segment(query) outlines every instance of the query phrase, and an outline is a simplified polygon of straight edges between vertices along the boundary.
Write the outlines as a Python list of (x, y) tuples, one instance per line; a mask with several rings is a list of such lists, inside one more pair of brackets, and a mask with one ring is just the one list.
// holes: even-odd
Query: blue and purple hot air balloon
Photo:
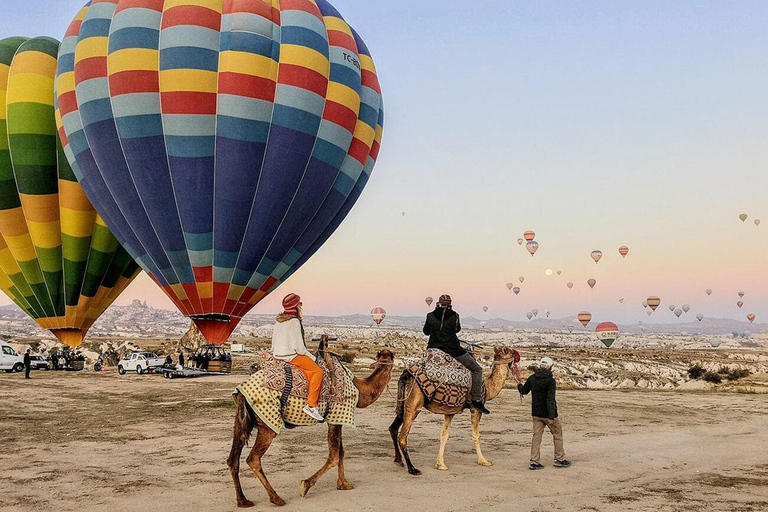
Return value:
[(313, 0), (92, 0), (76, 15), (61, 45), (56, 82), (59, 130), (66, 155), (89, 198), (117, 238), (184, 315), (190, 316), (210, 343), (223, 344), (247, 312), (304, 264), (342, 223), (364, 189), (378, 156), (383, 126), (382, 98), (374, 64), (365, 43), (326, 0)]

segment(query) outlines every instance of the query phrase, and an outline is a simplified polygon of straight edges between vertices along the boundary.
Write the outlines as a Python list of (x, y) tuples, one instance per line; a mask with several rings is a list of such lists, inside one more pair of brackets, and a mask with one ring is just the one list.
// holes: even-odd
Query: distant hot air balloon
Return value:
[(748, 215), (743, 213), (739, 215), (739, 219), (743, 222), (747, 221)]
[(22, 38), (14, 37), (0, 40), (0, 289), (42, 328), (50, 330), (62, 343), (72, 347), (80, 346), (90, 327), (140, 272), (138, 265), (118, 242), (87, 198), (72, 169), (63, 155), (60, 138), (56, 130), (54, 82), (59, 42), (49, 37)]
[(618, 299), (619, 303), (623, 303), (622, 304), (624, 303), (624, 298), (622, 297)]
[(545, 271), (545, 275), (550, 276), (554, 273), (553, 272), (551, 269), (546, 269)]
[(682, 314), (683, 313), (682, 309), (678, 308), (677, 307), (674, 311), (674, 314), (679, 318)]
[(483, 312), (487, 312), (489, 308), (487, 307), (489, 306), (483, 306)]
[(507, 285), (505, 286), (509, 289), (507, 290), (512, 290), (513, 286), (514, 286), (513, 283), (509, 282), (505, 284)]
[(619, 328), (615, 323), (611, 322), (603, 322), (598, 324), (595, 331), (599, 340), (608, 348), (610, 348), (619, 335)]
[(546, 311), (546, 317), (548, 318), (550, 315), (550, 311)]
[(539, 243), (535, 241), (531, 241), (526, 244), (526, 248), (531, 255), (532, 256), (535, 254), (539, 247)]
[(528, 320), (531, 320), (533, 316), (532, 312), (528, 312), (527, 314), (526, 312), (526, 318), (527, 316)]
[(650, 307), (652, 311), (655, 311), (657, 308), (661, 303), (661, 299), (657, 296), (649, 296), (646, 300), (648, 307)]
[(686, 304), (683, 304), (682, 308), (683, 312), (688, 313), (690, 309), (690, 305)]
[(518, 295), (519, 294), (521, 290), (520, 287), (514, 287), (513, 289), (513, 293), (516, 295)]
[(210, 343), (223, 344), (245, 314), (309, 260), (342, 223), (367, 184), (379, 152), (383, 126), (382, 98), (374, 63), (362, 39), (327, 1), (276, 2), (255, 0), (221, 1), (106, 0), (89, 2), (72, 23), (61, 46), (56, 82), (59, 127), (65, 154), (91, 202), (117, 238), (184, 315), (190, 317)]
[(704, 316), (704, 315), (700, 313), (696, 315), (697, 320), (701, 322), (703, 320)]
[(592, 316), (590, 312), (586, 311), (583, 311), (579, 313), (577, 318), (580, 323), (585, 327), (589, 324), (592, 318)]
[(595, 250), (591, 252), (591, 258), (595, 261), (596, 265), (599, 262), (603, 255), (602, 251), (598, 250)]
[(573, 282), (569, 282), (565, 285), (570, 289), (572, 289), (574, 285), (574, 283)]
[(522, 238), (518, 238), (517, 241), (518, 245), (522, 245), (524, 241), (524, 239)]
[(433, 302), (433, 298), (430, 296), (429, 296), (425, 298), (425, 301), (428, 306), (432, 306), (431, 305)]
[(572, 333), (574, 328), (572, 325), (569, 325), (566, 327), (569, 333)]
[(757, 317), (753, 314), (749, 314), (748, 313), (747, 318), (751, 324), (755, 319)]
[(643, 302), (642, 300), (642, 305), (644, 308), (648, 308), (648, 302), (644, 300)]
[(562, 271), (561, 270), (557, 270), (556, 272), (559, 277), (562, 273)]
[(383, 308), (379, 307), (378, 307), (371, 309), (371, 315), (376, 325), (380, 325), (385, 318), (386, 316), (386, 312)]
[(587, 282), (590, 288), (592, 289), (594, 288), (596, 284), (596, 280), (592, 278), (590, 278)]
[(745, 296), (745, 292), (741, 291), (739, 291), (738, 294), (739, 297), (742, 298)]
[(669, 310), (673, 313), (676, 308), (676, 306), (672, 304), (668, 306)]
[(707, 289), (706, 292), (706, 293), (709, 297), (710, 295), (711, 297), (712, 291), (711, 289)]
[(714, 348), (716, 348), (720, 346), (722, 342), (722, 340), (718, 338), (711, 338), (709, 341), (710, 345)]
[(531, 230), (528, 230), (524, 232), (523, 236), (525, 240), (529, 242), (534, 240), (535, 238), (535, 232)]
[(405, 217), (406, 216), (406, 212), (404, 211), (402, 211), (401, 214), (402, 217)]
[(760, 219), (756, 219), (753, 221), (756, 226), (759, 226), (761, 222)]
[(535, 318), (536, 316), (537, 318), (537, 316), (539, 312), (539, 310), (537, 309), (533, 309), (532, 312)]
[(480, 322), (481, 327), (484, 328), (485, 328), (485, 327), (487, 323), (487, 322), (483, 320), (483, 321)]
[(621, 246), (618, 250), (622, 258), (626, 258), (629, 252), (629, 248), (626, 246)]
[(519, 276), (518, 280), (519, 280), (520, 283), (523, 283), (525, 280), (524, 276)]
[(737, 301), (736, 305), (737, 305), (738, 308), (742, 308), (743, 304), (744, 304), (743, 301)]

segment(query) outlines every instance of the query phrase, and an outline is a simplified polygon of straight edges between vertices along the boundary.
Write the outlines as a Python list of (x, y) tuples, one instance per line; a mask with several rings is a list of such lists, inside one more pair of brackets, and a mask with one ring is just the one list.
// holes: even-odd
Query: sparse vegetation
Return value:
[(722, 382), (722, 378), (720, 374), (718, 373), (710, 372), (706, 372), (702, 375), (702, 379), (707, 382), (718, 384)]
[(702, 377), (702, 376), (705, 372), (704, 368), (703, 368), (699, 365), (697, 364), (692, 366), (687, 370), (688, 374), (691, 379), (697, 380)]

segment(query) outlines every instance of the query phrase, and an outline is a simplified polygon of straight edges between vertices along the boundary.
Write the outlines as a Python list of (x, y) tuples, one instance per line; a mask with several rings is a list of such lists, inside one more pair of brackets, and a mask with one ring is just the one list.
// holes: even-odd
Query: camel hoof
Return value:
[(340, 490), (352, 490), (355, 488), (354, 485), (348, 482), (343, 482), (341, 483), (337, 483), (337, 489)]
[(479, 461), (478, 464), (482, 466), (488, 466), (486, 467), (493, 466), (493, 462), (485, 460), (483, 461)]
[(435, 464), (435, 469), (442, 471), (445, 471), (449, 469), (449, 467), (444, 464)]
[(303, 480), (300, 485), (300, 497), (304, 497), (311, 488), (312, 487), (307, 480)]
[(412, 468), (408, 470), (409, 474), (416, 476), (420, 476), (422, 473), (421, 471), (415, 468)]
[(272, 503), (277, 506), (282, 506), (286, 505), (286, 503), (281, 497), (277, 496), (274, 498), (270, 499), (271, 503)]
[(244, 500), (246, 501), (238, 502), (237, 507), (240, 508), (249, 508), (254, 506), (254, 502), (253, 502), (249, 500)]

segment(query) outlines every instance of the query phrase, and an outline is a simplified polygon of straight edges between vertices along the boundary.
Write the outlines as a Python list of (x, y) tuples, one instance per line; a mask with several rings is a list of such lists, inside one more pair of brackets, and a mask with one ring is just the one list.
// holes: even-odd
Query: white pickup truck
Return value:
[(19, 354), (8, 344), (6, 342), (0, 341), (0, 370), (4, 370), (9, 373), (14, 372), (19, 372), (24, 371), (23, 356)]
[(118, 374), (123, 375), (129, 371), (134, 371), (138, 374), (142, 374), (154, 369), (162, 367), (166, 359), (160, 358), (155, 354), (150, 352), (135, 352), (125, 358), (118, 363)]

